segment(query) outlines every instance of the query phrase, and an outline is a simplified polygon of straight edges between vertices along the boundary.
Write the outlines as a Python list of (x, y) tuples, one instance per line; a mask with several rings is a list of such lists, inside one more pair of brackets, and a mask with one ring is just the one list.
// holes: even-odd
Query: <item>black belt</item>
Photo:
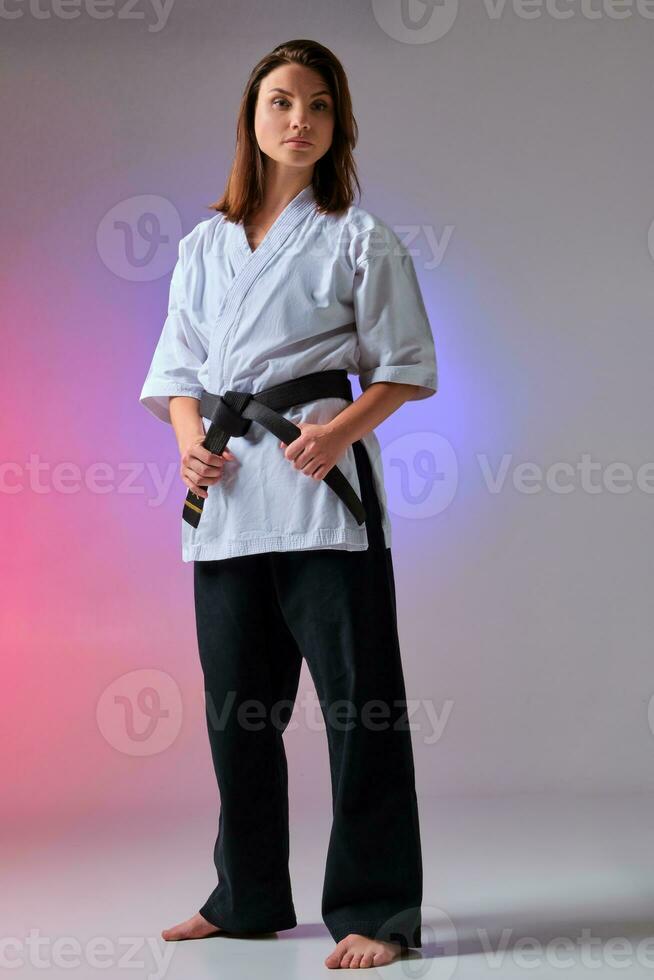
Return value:
[[(301, 435), (301, 429), (279, 413), (281, 409), (327, 397), (333, 397), (353, 401), (351, 385), (346, 370), (336, 369), (307, 374), (287, 382), (281, 383), (254, 393), (232, 390), (227, 390), (220, 396), (204, 390), (200, 402), (200, 415), (212, 421), (202, 445), (214, 454), (221, 454), (231, 436), (245, 435), (252, 421), (256, 421), (288, 445)], [(360, 526), (366, 519), (365, 509), (357, 494), (337, 466), (333, 466), (324, 477), (324, 481), (339, 497), (348, 508)], [(183, 519), (193, 527), (198, 528), (205, 499), (189, 490), (183, 510)]]

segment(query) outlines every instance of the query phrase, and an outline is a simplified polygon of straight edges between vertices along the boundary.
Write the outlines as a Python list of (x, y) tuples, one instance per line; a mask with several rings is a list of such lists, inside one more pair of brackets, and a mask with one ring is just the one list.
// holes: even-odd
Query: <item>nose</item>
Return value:
[(306, 111), (302, 109), (297, 109), (294, 119), (292, 123), (292, 128), (302, 130), (309, 128), (309, 123), (307, 117)]

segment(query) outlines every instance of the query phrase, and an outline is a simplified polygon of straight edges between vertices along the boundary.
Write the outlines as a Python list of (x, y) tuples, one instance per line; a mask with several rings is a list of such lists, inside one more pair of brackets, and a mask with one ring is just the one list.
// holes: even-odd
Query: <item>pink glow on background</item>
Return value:
[[(193, 610), (192, 565), (180, 561), (181, 505), (186, 492), (180, 480), (155, 507), (155, 488), (146, 472), (135, 480), (136, 492), (93, 493), (86, 486), (73, 493), (26, 490), (3, 494), (4, 644), (11, 653), (7, 678), (14, 691), (3, 712), (2, 758), (12, 790), (7, 802), (8, 819), (20, 825), (90, 820), (97, 814), (140, 812), (156, 801), (164, 812), (216, 801), (203, 716)], [(114, 204), (138, 194), (160, 194), (179, 211), (183, 234), (211, 214), (203, 207), (220, 192), (230, 161), (227, 139), (217, 150), (215, 139), (189, 153), (184, 131), (186, 108), (182, 93), (158, 63), (149, 65), (151, 90), (159, 93), (153, 128), (145, 131), (133, 94), (103, 62), (90, 93), (82, 88), (79, 73), (65, 68), (53, 79), (50, 60), (34, 53), (28, 76), (15, 58), (16, 83), (38, 100), (38, 128), (16, 123), (16, 134), (4, 146), (23, 176), (4, 225), (6, 265), (6, 319), (12, 328), (3, 393), (10, 410), (2, 423), (6, 459), (24, 467), (32, 453), (51, 467), (69, 461), (85, 475), (96, 462), (110, 464), (115, 487), (129, 465), (155, 464), (162, 475), (178, 461), (172, 429), (154, 419), (139, 404), (138, 397), (165, 315), (170, 273), (150, 282), (129, 282), (106, 267), (95, 248), (98, 224)], [(507, 428), (507, 399), (518, 399), (510, 351), (498, 348), (489, 328), (481, 333), (474, 322), (483, 304), (489, 318), (492, 266), (487, 256), (466, 254), (452, 245), (441, 267), (426, 270), (421, 256), (414, 259), (434, 331), (441, 389), (434, 398), (406, 405), (377, 430), (382, 446), (408, 432), (435, 431), (449, 440), (459, 460), (459, 488), (447, 511), (418, 521), (391, 514), (400, 621), (409, 687), (418, 696), (422, 669), (428, 691), (438, 665), (429, 610), (440, 623), (444, 609), (465, 611), (465, 577), (470, 548), (479, 555), (479, 532), (494, 501), (477, 491), (466, 443), (472, 432), (487, 451)], [(183, 716), (178, 736), (168, 749), (148, 757), (130, 757), (107, 742), (98, 728), (95, 708), (105, 689), (119, 676), (145, 667), (171, 674), (181, 693)], [(438, 236), (451, 219), (395, 185), (367, 180), (362, 166), (363, 205), (394, 226), (431, 222)], [(299, 775), (296, 796), (328, 794), (329, 781), (324, 733), (287, 738), (290, 761)], [(433, 780), (431, 748), (416, 743), (417, 765)], [(224, 106), (223, 130), (233, 132), (233, 114)], [(179, 121), (174, 137), (166, 120)], [(305, 669), (301, 687), (311, 686)], [(460, 773), (452, 759), (453, 780)], [(27, 142), (34, 152), (18, 151)], [(514, 418), (517, 432), (525, 419)]]
[[(440, 392), (426, 401), (406, 404), (377, 430), (381, 445), (422, 430), (447, 438), (458, 463), (457, 493), (442, 513), (414, 520), (391, 513), (399, 620), (408, 696), (457, 702), (446, 736), (436, 744), (414, 737), (418, 791), (424, 796), (648, 788), (650, 741), (643, 697), (649, 685), (651, 495), (574, 494), (490, 492), (482, 480), (479, 456), (496, 471), (501, 460), (575, 463), (581, 452), (638, 465), (651, 457), (651, 256), (646, 246), (651, 194), (651, 136), (642, 21), (571, 24), (512, 20), (492, 25), (462, 3), (456, 30), (434, 46), (399, 44), (376, 28), (368, 5), (324, 6), (281, 21), (276, 6), (236, 4), (226, 19), (219, 4), (176, 6), (167, 29), (156, 36), (130, 20), (16, 20), (2, 24), (13, 41), (2, 53), (7, 89), (3, 141), (3, 406), (3, 463), (16, 465), (21, 480), (31, 455), (48, 464), (74, 463), (84, 475), (98, 461), (113, 467), (115, 484), (129, 465), (177, 466), (173, 431), (146, 412), (137, 400), (165, 316), (169, 273), (148, 282), (131, 282), (108, 268), (95, 247), (98, 228), (110, 208), (137, 195), (157, 195), (178, 211), (183, 234), (210, 214), (204, 206), (221, 193), (231, 160), (237, 104), (250, 66), (282, 36), (321, 36), (344, 60), (362, 136), (356, 151), (365, 207), (395, 227), (418, 227), (415, 264), (435, 333)], [(91, 828), (100, 820), (149, 827), (194, 811), (212, 816), (218, 801), (206, 735), (193, 609), (192, 566), (180, 560), (182, 481), (156, 506), (148, 474), (136, 476), (137, 492), (7, 491), (17, 475), (5, 469), (1, 509), (5, 675), (0, 762), (4, 767), (4, 825), (45, 837), (62, 827)], [(166, 725), (179, 728), (168, 746), (150, 756), (131, 755), (112, 742), (96, 713), (112, 683), (142, 668), (159, 671), (174, 684)], [(329, 771), (324, 733), (299, 729), (287, 737), (292, 804), (310, 799), (329, 809)], [(440, 239), (450, 225), (454, 229), (442, 263), (430, 269), (424, 255), (427, 228)], [(392, 503), (399, 470), (390, 468), (386, 485)], [(379, 87), (390, 57), (394, 85)], [(305, 669), (300, 694), (312, 687)]]
[[(181, 563), (181, 507), (186, 491), (176, 478), (161, 505), (152, 506), (157, 492), (147, 472), (137, 474), (133, 489), (115, 490), (130, 468), (150, 461), (162, 475), (178, 461), (172, 429), (151, 417), (138, 403), (138, 394), (165, 315), (169, 273), (153, 282), (127, 282), (104, 267), (95, 247), (95, 230), (105, 211), (122, 196), (157, 182), (144, 171), (124, 184), (106, 179), (77, 190), (74, 200), (45, 216), (36, 228), (25, 222), (11, 240), (7, 311), (9, 321), (24, 326), (11, 332), (10, 361), (27, 369), (4, 380), (5, 403), (12, 406), (12, 423), (3, 430), (6, 458), (21, 468), (4, 476), (7, 488), (22, 481), (24, 491), (3, 494), (5, 593), (3, 632), (11, 656), (10, 681), (15, 693), (4, 712), (3, 762), (12, 785), (10, 807), (15, 823), (40, 822), (46, 810), (54, 821), (91, 819), (95, 811), (123, 813), (137, 799), (155, 796), (173, 808), (190, 799), (214, 800), (215, 791), (209, 769), (193, 611), (192, 566)], [(94, 710), (104, 688), (121, 674), (148, 666), (169, 673), (179, 686), (185, 711), (178, 738), (167, 750), (147, 758), (129, 758), (100, 737)], [(411, 407), (378, 431), (381, 441), (415, 429), (443, 429), (445, 401), (453, 380), (442, 360), (446, 394)], [(84, 486), (70, 494), (53, 488), (55, 466), (71, 462), (84, 479), (96, 462), (109, 464), (111, 492), (97, 493)], [(425, 524), (392, 517), (399, 566), (403, 549), (424, 540)], [(299, 765), (314, 765), (323, 734), (290, 744)], [(208, 215), (194, 201), (174, 201), (183, 218), (183, 233)], [(444, 547), (448, 518), (429, 519), (429, 531)], [(46, 466), (39, 477), (40, 493), (25, 468), (31, 454)], [(189, 161), (171, 150), (167, 164), (171, 173)], [(428, 306), (432, 306), (434, 287), (418, 267)], [(420, 588), (419, 576), (412, 584), (402, 571), (399, 594)], [(62, 486), (79, 482), (70, 471)]]

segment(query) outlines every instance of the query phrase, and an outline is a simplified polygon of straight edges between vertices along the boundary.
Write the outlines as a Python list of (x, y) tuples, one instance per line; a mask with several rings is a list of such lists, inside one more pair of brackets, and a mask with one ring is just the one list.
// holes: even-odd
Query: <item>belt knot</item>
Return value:
[(243, 418), (242, 413), (252, 397), (252, 393), (233, 390), (228, 389), (221, 395), (211, 421), (217, 425), (231, 436), (242, 436), (250, 429), (251, 419)]

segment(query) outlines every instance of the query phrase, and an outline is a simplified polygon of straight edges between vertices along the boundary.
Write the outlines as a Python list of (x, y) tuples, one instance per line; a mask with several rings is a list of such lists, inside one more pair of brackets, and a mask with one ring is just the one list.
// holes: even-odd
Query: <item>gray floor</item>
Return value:
[[(523, 796), (507, 799), (428, 799), (419, 797), (424, 853), (423, 949), (408, 960), (366, 971), (388, 977), (538, 977), (650, 977), (654, 968), (654, 800), (651, 796), (562, 798)], [(223, 978), (311, 978), (330, 974), (322, 962), (334, 945), (320, 917), (320, 895), (329, 824), (324, 815), (291, 808), (292, 881), (299, 923), (296, 929), (258, 939), (218, 938), (180, 943), (164, 943), (159, 930), (194, 913), (213, 887), (213, 814), (204, 813), (186, 823), (150, 817), (154, 831), (134, 830), (135, 816), (123, 815), (121, 826), (97, 829), (97, 818), (37, 842), (29, 832), (3, 844), (12, 848), (3, 858), (2, 971), (16, 978), (37, 977)], [(11, 960), (21, 961), (23, 967), (7, 969)], [(378, 859), (394, 860), (391, 850)]]

